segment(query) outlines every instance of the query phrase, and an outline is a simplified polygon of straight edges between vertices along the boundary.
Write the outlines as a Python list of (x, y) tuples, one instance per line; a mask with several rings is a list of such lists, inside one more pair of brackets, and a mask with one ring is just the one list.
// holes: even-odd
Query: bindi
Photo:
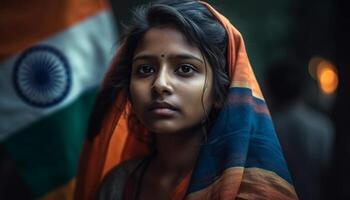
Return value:
[(166, 56), (163, 54), (161, 54), (161, 58), (164, 58)]

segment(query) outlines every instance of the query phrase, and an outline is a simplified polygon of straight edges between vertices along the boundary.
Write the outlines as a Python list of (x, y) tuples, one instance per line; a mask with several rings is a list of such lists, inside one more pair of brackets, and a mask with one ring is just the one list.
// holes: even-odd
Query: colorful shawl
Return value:
[[(230, 22), (207, 3), (200, 2), (205, 5), (225, 28), (228, 36), (227, 59), (231, 84), (227, 98), (226, 104), (219, 115), (215, 124), (208, 135), (207, 143), (202, 145), (196, 165), (191, 174), (185, 178), (174, 191), (173, 199), (202, 200), (225, 199), (298, 199), (295, 192), (278, 140), (275, 133), (269, 112), (249, 62), (242, 36)], [(128, 104), (124, 102), (125, 94), (121, 92), (117, 97), (115, 103), (110, 109), (98, 134), (92, 138), (86, 139), (80, 162), (77, 181), (76, 199), (82, 200), (93, 199), (104, 176), (114, 167), (124, 161), (142, 155), (147, 155), (149, 151), (147, 144), (136, 138), (132, 132), (139, 129), (131, 129), (127, 127)], [(106, 78), (113, 72), (111, 68)], [(116, 66), (117, 58), (112, 66)], [(118, 51), (122, 51), (122, 46)]]

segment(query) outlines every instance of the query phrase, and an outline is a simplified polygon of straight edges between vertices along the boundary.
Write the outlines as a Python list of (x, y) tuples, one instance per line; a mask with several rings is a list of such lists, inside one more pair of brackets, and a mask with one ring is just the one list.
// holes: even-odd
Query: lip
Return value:
[(157, 109), (163, 109), (178, 110), (178, 108), (172, 104), (165, 101), (156, 101), (152, 103), (150, 107), (150, 110)]
[(164, 101), (160, 102), (158, 101), (156, 101), (152, 103), (149, 110), (153, 113), (157, 115), (168, 116), (170, 116), (175, 114), (180, 110), (177, 107), (170, 103)]

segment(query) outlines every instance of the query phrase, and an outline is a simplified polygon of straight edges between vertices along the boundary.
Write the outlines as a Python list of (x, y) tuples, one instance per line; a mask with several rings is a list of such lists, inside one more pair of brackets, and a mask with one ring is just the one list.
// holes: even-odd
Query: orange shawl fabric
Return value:
[[(173, 200), (184, 199), (194, 200), (203, 199), (297, 199), (276, 135), (273, 128), (271, 119), (258, 84), (249, 61), (241, 34), (237, 30), (230, 22), (207, 3), (201, 2), (213, 14), (226, 30), (228, 38), (227, 60), (231, 82), (230, 92), (227, 98), (227, 108), (223, 108), (222, 116), (209, 134), (208, 143), (201, 149), (196, 166), (193, 170), (193, 173), (185, 178), (174, 191)], [(128, 103), (124, 103), (125, 94), (120, 93), (105, 119), (100, 132), (92, 139), (86, 139), (81, 157), (77, 180), (76, 199), (83, 200), (94, 199), (100, 184), (107, 173), (114, 167), (124, 161), (142, 155), (147, 155), (149, 151), (147, 144), (138, 140), (127, 127)], [(114, 67), (118, 62), (118, 53), (115, 60)], [(231, 120), (230, 124), (224, 123)], [(108, 77), (112, 73), (110, 69)], [(213, 154), (218, 155), (213, 158)], [(118, 50), (122, 51), (123, 47)]]

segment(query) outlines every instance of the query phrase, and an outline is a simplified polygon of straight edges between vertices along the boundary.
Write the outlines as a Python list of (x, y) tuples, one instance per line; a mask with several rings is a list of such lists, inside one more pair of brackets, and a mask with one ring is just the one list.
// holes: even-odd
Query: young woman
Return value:
[(104, 81), (102, 89), (97, 99), (91, 118), (88, 137), (85, 143), (78, 173), (77, 182), (76, 199), (182, 199), (297, 199), (274, 131), (269, 113), (248, 60), (242, 37), (229, 21), (206, 3), (186, 0), (176, 1), (157, 1), (135, 12), (135, 21), (126, 35)]

